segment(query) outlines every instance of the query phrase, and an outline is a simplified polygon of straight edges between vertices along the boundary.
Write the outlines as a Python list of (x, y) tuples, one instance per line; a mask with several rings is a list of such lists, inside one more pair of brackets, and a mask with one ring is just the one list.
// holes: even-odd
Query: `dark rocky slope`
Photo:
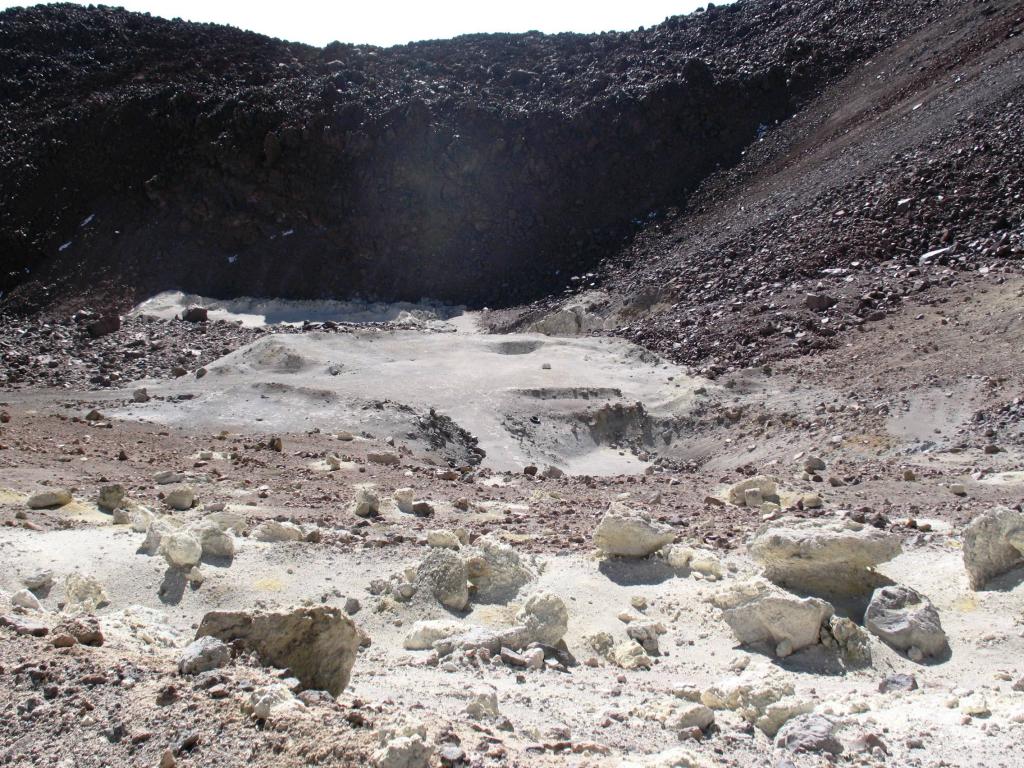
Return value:
[(482, 35), (389, 48), (334, 44), (320, 50), (213, 25), (187, 24), (102, 7), (52, 6), (0, 13), (0, 98), (7, 107), (0, 121), (0, 287), (6, 309), (23, 311), (62, 304), (85, 295), (122, 307), (146, 293), (173, 287), (220, 296), (251, 294), (303, 298), (367, 295), (390, 299), (430, 298), (503, 306), (545, 295), (618, 250), (642, 221), (678, 204), (709, 174), (733, 164), (764, 128), (789, 116), (825, 84), (930, 20), (940, 0), (811, 0), (803, 2), (743, 0), (635, 32), (594, 35)]

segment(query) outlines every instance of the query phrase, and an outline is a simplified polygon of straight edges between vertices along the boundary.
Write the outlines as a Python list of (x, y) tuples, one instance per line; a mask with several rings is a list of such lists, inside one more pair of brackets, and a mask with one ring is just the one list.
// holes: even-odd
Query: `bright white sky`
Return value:
[[(535, 29), (550, 33), (567, 31), (586, 32), (630, 30), (659, 23), (669, 16), (689, 12), (705, 4), (705, 0), (470, 0), (205, 0), (105, 0), (106, 4), (169, 18), (181, 17), (186, 20), (223, 23), (281, 38), (321, 46), (334, 40), (345, 42), (390, 45), (425, 39), (446, 38), (473, 32), (521, 32)], [(0, 7), (31, 4), (31, 0), (20, 3), (0, 3)]]

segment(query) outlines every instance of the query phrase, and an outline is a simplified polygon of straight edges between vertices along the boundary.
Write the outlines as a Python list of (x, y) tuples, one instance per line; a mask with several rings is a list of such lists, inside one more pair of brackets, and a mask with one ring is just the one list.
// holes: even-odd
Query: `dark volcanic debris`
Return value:
[(901, 37), (942, 6), (938, 1), (741, 2), (666, 21), (649, 29), (593, 35), (476, 35), (384, 49), (335, 43), (320, 50), (213, 25), (186, 24), (113, 9), (55, 5), (0, 13), (0, 94), (7, 108), (0, 125), (0, 246), (6, 265), (0, 283), (7, 309), (27, 310), (63, 302), (69, 286), (97, 289), (121, 308), (145, 293), (172, 287), (210, 295), (271, 295), (312, 299), (360, 294), (389, 299), (433, 298), (477, 305), (505, 306), (544, 295), (617, 250), (623, 237), (653, 212), (682, 202), (704, 177), (739, 160), (744, 147), (775, 122), (786, 118), (829, 80)]

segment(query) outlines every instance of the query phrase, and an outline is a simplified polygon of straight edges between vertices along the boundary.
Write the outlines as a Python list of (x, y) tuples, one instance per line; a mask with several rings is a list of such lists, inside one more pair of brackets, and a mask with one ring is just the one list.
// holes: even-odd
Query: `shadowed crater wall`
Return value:
[(224, 27), (164, 20), (121, 10), (60, 5), (0, 12), (0, 98), (8, 107), (0, 123), (0, 287), (7, 310), (25, 310), (60, 302), (70, 285), (122, 304), (170, 287), (224, 298), (243, 295), (318, 298), (359, 295), (390, 300), (431, 298), (472, 305), (504, 306), (550, 294), (618, 248), (640, 221), (685, 202), (686, 193), (716, 168), (733, 164), (762, 128), (788, 116), (813, 89), (885, 43), (885, 4), (870, 2), (779, 3), (754, 0), (672, 19), (643, 31), (589, 35), (479, 35), (386, 48), (337, 44), (318, 50)]

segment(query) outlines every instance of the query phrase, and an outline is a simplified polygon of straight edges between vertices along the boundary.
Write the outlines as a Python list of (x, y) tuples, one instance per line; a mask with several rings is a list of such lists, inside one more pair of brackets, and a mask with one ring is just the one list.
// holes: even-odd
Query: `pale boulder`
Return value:
[(461, 545), (459, 538), (454, 532), (446, 529), (434, 529), (427, 532), (427, 544), (432, 547), (453, 549), (456, 550), (460, 549)]
[(1024, 512), (1004, 507), (999, 507), (977, 516), (966, 526), (963, 536), (963, 557), (971, 588), (975, 590), (981, 589), (990, 580), (1016, 567), (1024, 565)]
[(100, 509), (108, 512), (112, 512), (121, 507), (125, 499), (126, 494), (123, 486), (119, 484), (104, 485), (100, 488), (97, 502)]
[(516, 617), (517, 622), (524, 626), (534, 642), (554, 645), (563, 639), (568, 627), (568, 612), (564, 601), (552, 592), (540, 591), (530, 595)]
[(301, 541), (304, 537), (302, 529), (294, 523), (271, 520), (265, 520), (255, 527), (251, 534), (252, 538), (258, 541), (270, 543)]
[(55, 489), (38, 492), (30, 496), (27, 501), (27, 506), (32, 509), (40, 509), (61, 507), (71, 503), (73, 498), (70, 491), (63, 488)]
[(720, 559), (715, 553), (704, 549), (693, 549), (691, 552), (688, 565), (691, 570), (702, 575), (709, 580), (714, 580), (721, 579), (724, 574), (724, 569)]
[(173, 510), (180, 511), (185, 511), (191, 508), (195, 502), (195, 492), (193, 487), (189, 485), (182, 485), (172, 489), (165, 494), (164, 498), (164, 502), (166, 506)]
[(273, 612), (211, 611), (204, 616), (197, 632), (197, 638), (211, 636), (228, 643), (236, 642), (246, 649), (254, 651), (264, 663), (290, 671), (305, 688), (325, 690), (335, 696), (339, 695), (348, 684), (360, 643), (359, 634), (353, 622), (341, 609), (327, 606), (316, 606)]
[(776, 746), (797, 753), (827, 753), (837, 755), (843, 751), (843, 747), (836, 735), (836, 723), (820, 714), (805, 714), (797, 717), (787, 723), (779, 732), (775, 742)]
[(631, 622), (628, 626), (626, 631), (628, 637), (641, 645), (646, 653), (650, 655), (655, 656), (660, 654), (659, 642), (658, 637), (668, 632), (665, 626), (659, 622), (648, 622)]
[(393, 495), (393, 499), (399, 511), (406, 514), (413, 514), (413, 506), (415, 499), (415, 494), (413, 488), (402, 488), (396, 489)]
[(617, 666), (626, 670), (649, 669), (653, 666), (653, 661), (641, 645), (634, 640), (630, 639), (613, 646), (608, 655), (608, 659)]
[(748, 645), (767, 645), (774, 649), (783, 648), (791, 652), (819, 643), (821, 626), (834, 612), (833, 607), (826, 601), (813, 597), (801, 598), (780, 589), (763, 578), (737, 583), (711, 597), (711, 602), (722, 611), (723, 618), (729, 624), (740, 643)]
[(429, 594), (446, 608), (458, 611), (465, 609), (469, 601), (468, 580), (467, 568), (462, 558), (452, 550), (434, 547), (424, 558), (417, 569), (415, 583), (417, 594)]
[(613, 502), (595, 530), (593, 540), (598, 549), (605, 555), (623, 557), (647, 557), (673, 541), (675, 533), (671, 527), (651, 520), (646, 513), (630, 509), (619, 502)]
[(202, 546), (198, 538), (190, 532), (182, 530), (177, 530), (163, 537), (160, 546), (160, 551), (170, 566), (177, 568), (190, 568), (198, 564), (202, 556)]
[(749, 723), (757, 727), (769, 736), (774, 736), (779, 727), (790, 717), (812, 710), (814, 704), (794, 697), (795, 686), (790, 679), (771, 667), (750, 667), (738, 676), (728, 678), (708, 687), (700, 696), (700, 702), (714, 710), (733, 710)]
[(11, 597), (11, 604), (15, 606), (35, 611), (42, 611), (43, 607), (40, 601), (32, 592), (27, 589), (22, 589), (15, 592)]
[(233, 558), (236, 552), (236, 543), (234, 537), (229, 533), (221, 529), (215, 522), (203, 521), (191, 528), (191, 533), (198, 539), (201, 546), (203, 556), (208, 556), (224, 558)]
[(499, 715), (499, 711), (497, 695), (493, 689), (480, 687), (472, 691), (467, 705), (465, 711), (472, 718), (477, 720), (490, 719), (496, 719)]
[(403, 647), (407, 650), (430, 650), (436, 642), (463, 634), (467, 628), (462, 622), (449, 620), (422, 620), (414, 623), (410, 630), (406, 635), (403, 641)]
[(488, 534), (477, 539), (472, 546), (463, 548), (462, 553), (465, 558), (465, 565), (468, 579), (474, 588), (474, 601), (482, 603), (504, 603), (515, 598), (523, 587), (537, 579), (539, 571), (537, 564), (530, 558), (523, 557), (510, 545), (500, 540), (498, 534)]
[(223, 667), (230, 663), (231, 657), (231, 651), (229, 646), (217, 638), (206, 636), (194, 641), (183, 650), (178, 660), (179, 673), (183, 675), (194, 675)]
[(714, 768), (719, 764), (704, 758), (690, 749), (683, 747), (676, 747), (656, 754), (644, 756), (627, 758), (617, 764), (617, 768)]
[(425, 742), (422, 736), (418, 735), (396, 737), (391, 740), (374, 752), (371, 758), (374, 768), (428, 768), (433, 752), (433, 747)]
[(140, 548), (143, 552), (153, 555), (160, 551), (164, 537), (173, 533), (179, 528), (169, 520), (164, 518), (153, 518), (146, 528), (146, 536)]
[(370, 517), (378, 515), (380, 511), (380, 500), (378, 494), (370, 487), (365, 486), (357, 488), (351, 510), (353, 514), (359, 517)]
[(713, 710), (698, 702), (681, 701), (676, 699), (671, 699), (655, 706), (652, 715), (652, 719), (662, 724), (666, 729), (678, 733), (695, 728), (705, 730), (714, 723), (715, 717)]
[(139, 507), (132, 511), (129, 518), (131, 527), (134, 532), (141, 533), (146, 533), (151, 522), (157, 518), (152, 511), (145, 507)]
[(728, 499), (730, 503), (739, 506), (746, 505), (747, 491), (756, 490), (759, 494), (755, 497), (758, 503), (754, 506), (759, 507), (763, 501), (778, 501), (777, 484), (773, 478), (761, 475), (757, 475), (735, 483), (728, 490)]
[(101, 583), (94, 576), (71, 573), (65, 578), (64, 599), (64, 611), (90, 613), (109, 602), (107, 594)]
[(780, 586), (814, 594), (850, 595), (868, 592), (883, 582), (873, 568), (895, 557), (901, 550), (900, 540), (895, 535), (848, 520), (833, 522), (789, 520), (775, 523), (759, 531), (749, 548), (751, 557), (764, 567), (766, 578)]
[(305, 705), (293, 695), (286, 685), (278, 683), (255, 689), (242, 701), (242, 711), (255, 719), (270, 722), (276, 722), (290, 718), (305, 710)]

